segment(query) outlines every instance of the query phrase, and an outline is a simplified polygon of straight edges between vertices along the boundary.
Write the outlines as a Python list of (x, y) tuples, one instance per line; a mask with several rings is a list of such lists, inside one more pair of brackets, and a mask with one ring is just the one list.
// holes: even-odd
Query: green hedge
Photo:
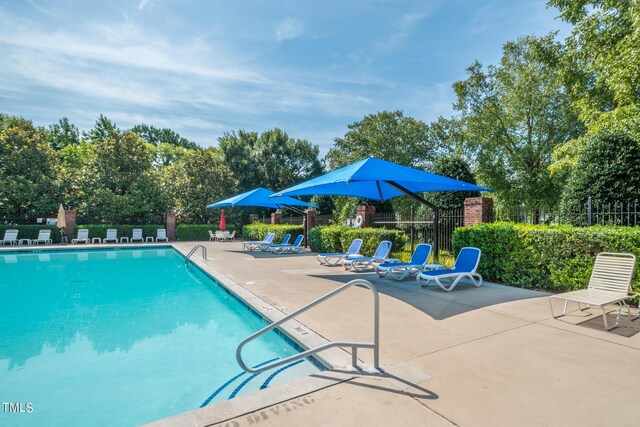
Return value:
[(361, 254), (368, 256), (372, 255), (381, 241), (388, 240), (392, 242), (392, 253), (401, 251), (407, 243), (408, 239), (404, 232), (397, 230), (390, 230), (379, 228), (365, 228), (357, 229), (349, 227), (339, 226), (322, 226), (313, 228), (309, 232), (309, 244), (313, 252), (327, 253), (325, 252), (345, 252), (349, 247), (354, 239), (361, 238), (363, 241), (360, 251)]
[[(218, 228), (218, 226), (214, 224), (179, 224), (176, 228), (176, 239), (182, 241), (208, 241), (210, 237), (209, 235), (209, 231), (215, 232)], [(230, 232), (233, 232), (235, 228), (233, 225), (227, 225), (226, 230)]]
[(243, 238), (247, 240), (263, 240), (267, 233), (271, 232), (275, 234), (274, 242), (280, 242), (286, 234), (291, 234), (291, 243), (299, 235), (304, 233), (304, 228), (300, 225), (291, 225), (285, 224), (273, 225), (256, 222), (251, 224), (243, 226), (242, 233)]
[(107, 229), (117, 229), (117, 234), (118, 238), (125, 237), (131, 238), (133, 229), (142, 229), (143, 239), (149, 236), (155, 238), (157, 234), (157, 229), (167, 228), (163, 225), (158, 224), (154, 225), (119, 225), (97, 224), (89, 224), (85, 225), (79, 225), (74, 228), (74, 237), (77, 236), (78, 229), (89, 229), (89, 238), (99, 237), (100, 238), (105, 238)]
[[(630, 252), (640, 258), (640, 227), (616, 227), (598, 226), (583, 228), (568, 226), (539, 226), (508, 223), (479, 224), (468, 228), (456, 228), (453, 237), (453, 246), (456, 253), (464, 246), (478, 247), (483, 251), (479, 270), (485, 279), (525, 288), (540, 288), (555, 291), (568, 291), (583, 288), (587, 285), (596, 255), (601, 252)], [(640, 284), (637, 273), (633, 288), (640, 289)]]
[(51, 238), (54, 243), (61, 243), (61, 235), (60, 230), (54, 225), (40, 225), (36, 224), (34, 225), (0, 225), (0, 239), (4, 238), (4, 234), (7, 229), (18, 229), (18, 239), (34, 239), (38, 238), (39, 230), (46, 229), (51, 230)]

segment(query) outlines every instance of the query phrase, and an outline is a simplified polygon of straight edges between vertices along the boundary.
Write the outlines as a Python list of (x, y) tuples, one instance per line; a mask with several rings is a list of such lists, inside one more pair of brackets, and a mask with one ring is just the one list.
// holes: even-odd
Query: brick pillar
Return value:
[(480, 223), (488, 223), (493, 222), (493, 199), (484, 197), (475, 197), (471, 198), (466, 198), (464, 202), (464, 226), (467, 227)]
[(258, 221), (259, 219), (259, 215), (257, 214), (250, 214), (249, 217), (249, 222), (250, 224)]
[(74, 228), (77, 222), (77, 210), (65, 210), (65, 219), (66, 227), (64, 231), (65, 236), (67, 237), (67, 242), (71, 242), (74, 237)]
[(358, 206), (356, 211), (356, 215), (360, 215), (363, 219), (362, 228), (372, 226), (374, 218), (375, 212), (375, 206)]
[(280, 224), (282, 216), (282, 214), (283, 213), (275, 212), (271, 214), (271, 224)]
[(176, 213), (174, 212), (168, 212), (166, 216), (166, 226), (167, 236), (170, 241), (175, 241), (176, 239)]
[(307, 215), (306, 225), (307, 231), (315, 227), (317, 222), (317, 211), (313, 209), (306, 209), (305, 212)]

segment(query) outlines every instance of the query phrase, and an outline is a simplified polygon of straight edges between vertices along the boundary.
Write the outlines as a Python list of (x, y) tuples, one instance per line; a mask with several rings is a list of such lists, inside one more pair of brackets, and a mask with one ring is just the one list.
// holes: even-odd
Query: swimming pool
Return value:
[[(242, 373), (235, 360), (234, 350), (240, 341), (266, 324), (262, 318), (195, 266), (185, 267), (183, 255), (168, 247), (67, 250), (62, 251), (42, 250), (25, 253), (0, 252), (0, 401), (21, 404), (22, 412), (0, 410), (0, 425), (132, 426), (169, 416), (317, 372), (322, 368), (308, 359), (255, 376)], [(300, 352), (297, 345), (282, 335), (270, 332), (247, 347), (244, 353), (248, 363), (255, 365)]]

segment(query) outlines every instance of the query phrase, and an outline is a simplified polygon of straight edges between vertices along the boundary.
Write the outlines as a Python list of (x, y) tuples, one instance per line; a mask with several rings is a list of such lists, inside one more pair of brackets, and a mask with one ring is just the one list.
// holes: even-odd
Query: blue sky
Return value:
[(188, 0), (36, 1), (0, 0), (0, 112), (24, 116), (38, 125), (50, 125), (65, 115), (82, 130), (89, 130), (99, 115), (104, 114), (124, 129), (142, 122), (159, 127), (168, 127), (204, 146), (217, 146), (217, 137), (231, 130), (264, 131), (278, 126), (293, 137), (308, 140), (326, 152), (336, 137), (344, 136), (348, 124), (377, 111), (401, 109), (406, 115), (430, 122), (440, 116), (451, 116), (455, 97), (450, 84), (465, 77), (465, 69), (476, 59), (486, 65), (500, 61), (502, 43), (526, 34), (542, 35), (558, 29), (563, 39), (570, 28), (557, 18), (557, 10), (547, 8), (545, 0), (423, 1), (381, 0), (305, 1), (246, 0), (226, 1)]

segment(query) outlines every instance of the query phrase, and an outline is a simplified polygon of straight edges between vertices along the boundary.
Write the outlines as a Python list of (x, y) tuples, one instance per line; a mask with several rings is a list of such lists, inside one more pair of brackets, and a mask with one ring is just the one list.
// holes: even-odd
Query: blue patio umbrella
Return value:
[(285, 196), (269, 198), (276, 193), (266, 188), (257, 188), (235, 196), (206, 206), (210, 208), (221, 207), (234, 207), (238, 206), (243, 207), (258, 207), (274, 209), (279, 209), (287, 207), (311, 207), (315, 208), (318, 206), (290, 197)]
[(306, 207), (317, 208), (317, 206), (289, 196), (271, 197), (275, 192), (265, 188), (257, 188), (235, 196), (206, 206), (211, 208), (220, 207), (258, 207), (274, 209), (280, 209), (287, 208), (303, 215), (304, 221), (303, 235), (304, 233), (305, 246), (307, 245), (306, 214), (300, 207)]
[(415, 193), (428, 192), (455, 191), (492, 191), (491, 189), (457, 180), (372, 157), (370, 157), (276, 193), (271, 197), (311, 195), (330, 195), (351, 196), (376, 200), (382, 202), (398, 196), (407, 195), (434, 210), (434, 222), (436, 229), (434, 235), (434, 254), (438, 255), (438, 208)]

